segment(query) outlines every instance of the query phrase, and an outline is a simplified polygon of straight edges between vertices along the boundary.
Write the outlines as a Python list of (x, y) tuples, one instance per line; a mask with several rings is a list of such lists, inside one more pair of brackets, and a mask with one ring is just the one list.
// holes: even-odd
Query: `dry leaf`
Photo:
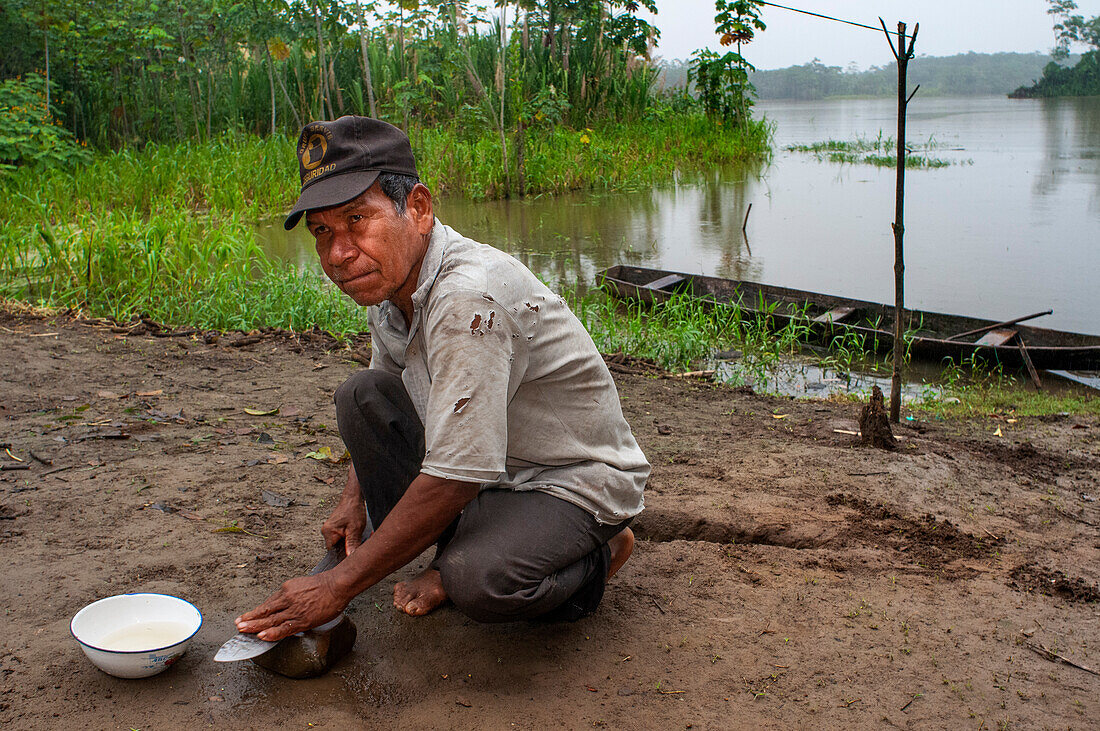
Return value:
[(997, 428), (993, 435), (998, 437), (1002, 437), (1003, 436), (1001, 428)]
[(278, 414), (280, 408), (276, 407), (276, 408), (268, 410), (252, 408), (244, 408), (244, 413), (254, 416), (269, 416)]
[(321, 461), (336, 461), (333, 456), (331, 448), (327, 446), (322, 446), (318, 450), (307, 453), (304, 457)]
[(772, 417), (774, 419), (784, 419), (788, 417), (790, 415), (786, 414), (773, 414)]

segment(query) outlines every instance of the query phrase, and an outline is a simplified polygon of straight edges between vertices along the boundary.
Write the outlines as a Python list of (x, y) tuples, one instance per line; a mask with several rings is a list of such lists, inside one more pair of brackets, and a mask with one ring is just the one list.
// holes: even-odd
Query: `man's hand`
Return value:
[(330, 577), (325, 572), (318, 575), (294, 578), (284, 583), (280, 589), (257, 608), (239, 617), (235, 621), (238, 631), (246, 633), (257, 633), (259, 638), (266, 641), (277, 641), (294, 634), (321, 625), (337, 616), (347, 605), (351, 598), (343, 598), (336, 590)]
[(322, 525), (321, 531), (325, 541), (326, 549), (331, 549), (343, 539), (345, 550), (345, 556), (349, 556), (360, 544), (363, 531), (366, 525), (366, 511), (356, 474), (353, 466), (349, 468), (348, 483), (339, 502), (328, 519)]

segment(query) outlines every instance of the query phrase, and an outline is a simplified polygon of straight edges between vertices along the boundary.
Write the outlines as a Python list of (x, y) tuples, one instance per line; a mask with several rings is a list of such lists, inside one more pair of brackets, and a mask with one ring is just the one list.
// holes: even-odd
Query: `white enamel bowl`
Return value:
[[(104, 598), (84, 607), (71, 619), (70, 630), (86, 655), (101, 670), (116, 677), (135, 678), (152, 676), (165, 670), (183, 655), (189, 642), (202, 625), (202, 615), (190, 602), (169, 595), (150, 593), (135, 593)], [(117, 638), (128, 634), (129, 638), (125, 643)], [(143, 647), (142, 641), (153, 646)]]

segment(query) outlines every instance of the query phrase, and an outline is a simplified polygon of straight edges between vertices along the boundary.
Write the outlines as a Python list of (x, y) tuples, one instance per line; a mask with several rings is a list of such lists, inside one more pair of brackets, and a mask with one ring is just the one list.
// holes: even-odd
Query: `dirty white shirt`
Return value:
[(650, 468), (623, 415), (615, 384), (593, 341), (563, 299), (551, 292), (521, 262), (498, 250), (463, 237), (436, 220), (412, 300), (415, 312), (408, 328), (399, 309), (389, 300), (368, 310), (373, 349), (371, 367), (400, 375), (425, 428), (426, 450), (421, 472), (441, 478), (480, 483), (485, 487), (545, 491), (589, 511), (600, 523), (613, 524), (638, 514), (643, 509), (643, 490)]

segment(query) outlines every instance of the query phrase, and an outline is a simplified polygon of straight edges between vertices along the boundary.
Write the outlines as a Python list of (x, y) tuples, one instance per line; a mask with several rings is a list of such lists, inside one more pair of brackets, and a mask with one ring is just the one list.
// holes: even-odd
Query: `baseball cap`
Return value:
[(293, 229), (307, 210), (329, 207), (348, 202), (366, 191), (377, 179), (380, 173), (389, 172), (418, 177), (415, 160), (409, 139), (403, 131), (385, 122), (373, 118), (347, 115), (333, 121), (312, 121), (302, 129), (296, 150), (298, 156), (301, 185), (300, 197), (284, 222), (285, 230)]

